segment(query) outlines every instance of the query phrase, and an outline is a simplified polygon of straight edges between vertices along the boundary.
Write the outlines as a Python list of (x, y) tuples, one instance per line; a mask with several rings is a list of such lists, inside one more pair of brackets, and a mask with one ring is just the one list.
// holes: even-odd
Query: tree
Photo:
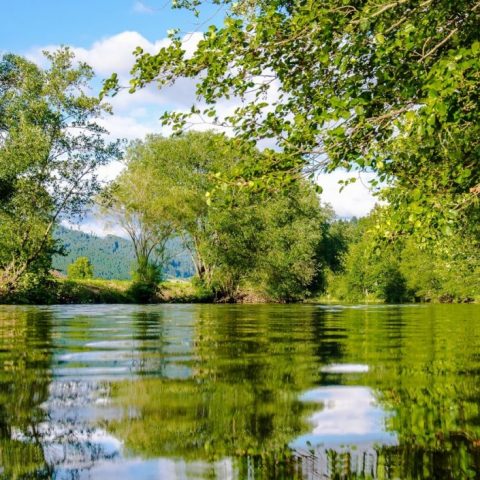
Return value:
[[(126, 155), (127, 170), (119, 178), (113, 188), (113, 208), (125, 220), (133, 225), (127, 226), (130, 237), (135, 232), (141, 232), (149, 248), (154, 248), (170, 237), (173, 233), (182, 239), (185, 247), (191, 254), (197, 276), (202, 280), (208, 280), (211, 272), (205, 261), (203, 244), (206, 237), (206, 221), (209, 209), (206, 194), (216, 185), (215, 176), (218, 172), (227, 171), (240, 161), (239, 156), (234, 144), (225, 140), (220, 134), (192, 132), (180, 137), (169, 138), (157, 135), (148, 135), (145, 141), (136, 141), (131, 144)], [(114, 206), (121, 205), (120, 210)]]
[(99, 200), (106, 212), (119, 222), (132, 241), (136, 260), (136, 269), (134, 273), (134, 278), (137, 282), (155, 285), (161, 280), (162, 271), (168, 259), (167, 242), (173, 234), (173, 224), (165, 209), (165, 205), (161, 201), (161, 193), (156, 190), (156, 178), (148, 174), (133, 162), (128, 161), (127, 168), (104, 192)]
[[(223, 26), (210, 25), (193, 53), (187, 52), (178, 31), (171, 33), (170, 44), (151, 55), (138, 48), (129, 91), (134, 92), (153, 82), (164, 87), (183, 77), (196, 79), (196, 94), (205, 107), (193, 105), (190, 113), (178, 112), (167, 113), (164, 119), (180, 130), (189, 118), (200, 113), (218, 123), (229, 126), (246, 141), (254, 143), (265, 138), (275, 139), (279, 149), (266, 151), (264, 156), (245, 166), (238, 176), (264, 186), (267, 181), (282, 186), (307, 167), (331, 170), (337, 167), (374, 170), (382, 181), (394, 185), (383, 194), (395, 208), (388, 236), (413, 231), (425, 239), (452, 234), (456, 229), (471, 230), (473, 224), (478, 235), (480, 184), (480, 110), (478, 106), (478, 86), (480, 78), (480, 3), (476, 0), (451, 1), (447, 0), (371, 0), (350, 2), (306, 0), (215, 0), (227, 8)], [(233, 114), (223, 119), (215, 105), (231, 97), (243, 101)], [(177, 7), (201, 8), (202, 0), (175, 1)], [(105, 84), (105, 91), (118, 89), (118, 79), (114, 75)]]
[(19, 288), (21, 283), (28, 280), (29, 275), (45, 275), (50, 267), (52, 254), (59, 250), (52, 238), (52, 229), (61, 219), (78, 216), (91, 198), (100, 188), (100, 182), (96, 174), (96, 168), (120, 156), (119, 142), (107, 143), (104, 138), (106, 130), (95, 121), (105, 112), (109, 112), (109, 107), (98, 99), (87, 94), (88, 83), (93, 77), (93, 72), (88, 65), (81, 63), (75, 66), (72, 52), (66, 48), (53, 53), (45, 53), (50, 67), (43, 69), (21, 57), (11, 54), (3, 55), (0, 64), (0, 293), (9, 293)]
[(276, 301), (291, 301), (304, 299), (324, 287), (323, 275), (326, 265), (324, 261), (327, 255), (321, 246), (325, 231), (328, 227), (331, 212), (320, 207), (320, 201), (313, 188), (308, 182), (299, 182), (289, 187), (287, 191), (267, 196), (250, 195), (243, 190), (237, 191), (234, 204), (228, 195), (222, 204), (217, 196), (210, 207), (207, 229), (208, 234), (206, 244), (209, 263), (215, 265), (212, 280), (219, 295), (225, 298), (237, 299), (243, 287), (251, 285), (256, 292)]
[[(253, 157), (261, 157), (259, 150), (244, 148), (240, 141), (209, 132), (191, 132), (187, 134), (169, 138), (151, 135), (145, 141), (132, 144), (127, 153), (127, 169), (119, 178), (113, 192), (114, 200), (120, 193), (128, 209), (122, 210), (122, 216), (129, 210), (136, 217), (149, 215), (149, 225), (162, 229), (162, 225), (168, 225), (170, 234), (182, 238), (185, 248), (191, 252), (198, 281), (215, 292), (216, 298), (225, 301), (238, 300), (242, 288), (251, 283), (271, 298), (284, 301), (303, 298), (323, 283), (318, 281), (324, 266), (319, 260), (319, 246), (330, 216), (321, 206), (312, 185), (307, 182), (299, 182), (291, 185), (288, 191), (267, 195), (256, 194), (238, 185), (231, 185), (230, 189), (221, 188), (218, 178), (229, 174)], [(146, 232), (144, 223), (140, 230)]]
[(72, 279), (86, 279), (93, 278), (94, 270), (92, 265), (90, 261), (87, 257), (78, 257), (74, 262), (67, 266), (67, 271), (68, 277)]
[[(375, 209), (367, 218), (361, 219), (355, 227), (356, 231), (351, 237), (340, 268), (331, 278), (328, 288), (330, 295), (338, 299), (356, 302), (368, 300), (381, 300), (391, 303), (410, 301), (470, 302), (480, 298), (480, 267), (476, 242), (474, 238), (466, 236), (462, 238), (446, 238), (438, 240), (434, 246), (419, 243), (416, 237), (406, 235), (394, 241), (386, 242), (381, 239), (379, 223), (391, 217), (392, 206)], [(389, 228), (387, 223), (383, 228)]]
[(260, 285), (270, 297), (276, 300), (289, 301), (301, 300), (310, 296), (323, 288), (324, 282), (322, 278), (327, 265), (323, 262), (324, 258), (318, 255), (325, 230), (329, 223), (330, 211), (320, 208), (320, 200), (311, 185), (307, 183), (300, 183), (290, 188), (286, 194), (277, 196), (265, 203), (263, 217), (265, 226), (254, 278), (258, 278)]
[(478, 301), (480, 297), (480, 265), (477, 248), (475, 242), (471, 237), (466, 236), (462, 238), (448, 238), (437, 244), (435, 248), (421, 247), (411, 237), (406, 240), (400, 255), (400, 270), (406, 281), (407, 286), (414, 294), (415, 298), (423, 301), (464, 302)]

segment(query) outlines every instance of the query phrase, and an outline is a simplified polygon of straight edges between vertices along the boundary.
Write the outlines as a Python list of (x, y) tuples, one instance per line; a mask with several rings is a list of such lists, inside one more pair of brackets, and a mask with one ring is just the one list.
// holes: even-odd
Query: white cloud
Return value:
[(99, 237), (104, 237), (108, 235), (113, 235), (128, 239), (126, 232), (117, 224), (108, 221), (104, 218), (100, 218), (89, 217), (80, 223), (77, 223), (64, 220), (61, 223), (64, 227), (89, 234), (95, 235)]
[[(132, 139), (137, 138), (142, 138), (148, 133), (168, 133), (169, 129), (163, 128), (159, 119), (164, 111), (174, 109), (189, 109), (196, 99), (195, 92), (195, 82), (190, 79), (180, 79), (175, 84), (160, 91), (154, 84), (147, 87), (133, 94), (128, 93), (127, 89), (121, 90), (119, 94), (109, 100), (115, 115), (104, 118), (100, 123), (110, 131), (111, 137)], [(139, 33), (134, 31), (126, 31), (96, 41), (89, 47), (71, 46), (72, 50), (79, 61), (85, 62), (91, 66), (99, 77), (106, 78), (114, 72), (118, 74), (121, 85), (127, 86), (130, 75), (130, 71), (136, 61), (133, 52), (138, 46), (148, 53), (155, 53), (171, 42), (167, 37), (151, 42)], [(26, 54), (27, 58), (41, 65), (46, 65), (43, 50), (53, 51), (59, 48), (59, 45), (48, 45), (30, 49)], [(184, 35), (183, 44), (188, 56), (192, 54), (202, 35), (199, 31)]]
[[(144, 52), (152, 54), (158, 52), (161, 48), (169, 45), (171, 40), (166, 37), (152, 42), (136, 31), (125, 31), (115, 35), (103, 38), (95, 42), (88, 48), (73, 46), (71, 48), (78, 60), (88, 63), (98, 75), (105, 76), (109, 76), (114, 72), (118, 74), (120, 78), (126, 79), (135, 61), (133, 52), (137, 47), (141, 47)], [(186, 34), (183, 39), (183, 46), (187, 53), (187, 57), (192, 55), (195, 49), (197, 44), (202, 37), (201, 32), (192, 32)], [(59, 48), (59, 45), (48, 45), (40, 47), (35, 47), (29, 50), (26, 54), (27, 58), (41, 64), (45, 61), (42, 53), (44, 50), (53, 51)]]
[(146, 14), (154, 14), (156, 10), (148, 5), (141, 1), (136, 1), (133, 6), (133, 10), (135, 13)]
[[(113, 107), (114, 115), (103, 118), (100, 122), (109, 131), (112, 138), (124, 138), (128, 139), (143, 138), (149, 133), (161, 133), (168, 136), (170, 129), (162, 125), (159, 119), (166, 110), (188, 111), (191, 105), (196, 102), (195, 83), (194, 79), (179, 79), (175, 84), (160, 90), (153, 84), (133, 94), (129, 94), (127, 90), (123, 90), (116, 96), (109, 100)], [(131, 69), (135, 60), (132, 53), (136, 47), (141, 47), (145, 52), (154, 53), (171, 42), (166, 38), (150, 41), (136, 31), (126, 31), (96, 41), (89, 47), (72, 47), (76, 57), (92, 66), (96, 73), (102, 77), (107, 77), (116, 71), (122, 85), (127, 85)], [(367, 186), (373, 174), (363, 173), (357, 182), (348, 186), (340, 193), (338, 181), (350, 178), (353, 174), (339, 171), (331, 174), (320, 174), (317, 181), (323, 188), (322, 200), (331, 204), (340, 217), (365, 216), (377, 202)], [(220, 101), (216, 108), (220, 118), (232, 113), (241, 103), (238, 98)], [(183, 36), (183, 44), (188, 56), (192, 55), (198, 42), (202, 37), (201, 32), (192, 32)], [(40, 48), (33, 48), (26, 54), (30, 59), (41, 64), (45, 63), (41, 51), (46, 50), (55, 50), (59, 46), (52, 45)], [(119, 170), (118, 165), (113, 164), (101, 170), (102, 178), (111, 179)], [(267, 94), (267, 101), (272, 102), (278, 97), (278, 85), (274, 80)], [(191, 127), (196, 130), (205, 130), (214, 128), (208, 121), (197, 118), (197, 123)], [(140, 10), (149, 9), (148, 5), (139, 1), (133, 6)], [(274, 141), (267, 141), (265, 145), (275, 147)], [(216, 128), (229, 134), (232, 130)], [(247, 99), (252, 100), (254, 94), (249, 94)], [(196, 105), (202, 109), (202, 104)]]
[[(336, 171), (328, 174), (318, 174), (316, 181), (323, 189), (321, 196), (322, 201), (331, 205), (339, 217), (361, 217), (367, 215), (378, 201), (373, 195), (371, 188), (369, 188), (369, 181), (375, 178), (375, 173), (364, 173), (340, 171)], [(342, 185), (338, 183), (352, 178), (356, 178), (356, 182), (348, 185), (340, 192)]]
[(126, 31), (110, 37), (108, 37), (96, 42), (89, 48), (74, 47), (73, 50), (78, 59), (86, 62), (91, 65), (97, 74), (108, 76), (115, 72), (120, 76), (127, 75), (134, 63), (135, 59), (132, 53), (137, 47), (141, 47), (145, 52), (154, 53), (164, 46), (168, 45), (169, 39), (161, 39), (155, 42), (151, 42), (137, 32), (133, 31)]
[(108, 182), (115, 179), (119, 174), (125, 167), (125, 164), (119, 161), (113, 161), (106, 165), (99, 167), (97, 171), (99, 176), (103, 181)]
[(97, 122), (108, 130), (111, 138), (124, 138), (128, 140), (139, 139), (143, 139), (148, 133), (165, 133), (165, 131), (162, 127), (161, 122), (154, 118), (145, 118), (119, 114), (102, 118), (102, 119)]

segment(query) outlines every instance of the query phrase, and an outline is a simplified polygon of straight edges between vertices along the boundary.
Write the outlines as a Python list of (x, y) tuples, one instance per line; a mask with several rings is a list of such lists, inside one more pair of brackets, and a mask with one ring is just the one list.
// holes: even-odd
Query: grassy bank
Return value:
[[(139, 303), (131, 291), (132, 281), (126, 280), (84, 279), (73, 280), (58, 278), (54, 278), (33, 289), (21, 291), (9, 297), (0, 297), (0, 304), (82, 304), (109, 303)], [(186, 303), (213, 302), (212, 296), (202, 288), (198, 287), (188, 280), (167, 280), (160, 284), (157, 293), (151, 301), (153, 303)]]
[[(209, 303), (222, 302), (222, 300), (216, 299), (213, 294), (190, 280), (167, 280), (159, 284), (157, 292), (147, 302), (138, 298), (132, 288), (134, 282), (127, 280), (81, 279), (52, 278), (28, 290), (23, 290), (10, 297), (0, 297), (0, 304), (83, 304), (118, 303), (122, 304), (135, 303)], [(314, 304), (335, 304), (348, 303), (379, 304), (386, 303), (381, 299), (372, 295), (362, 299), (349, 300), (328, 292), (322, 295), (314, 296), (304, 300), (305, 303)], [(276, 303), (274, 300), (260, 293), (252, 285), (244, 288), (238, 294), (237, 303)], [(431, 298), (423, 301), (430, 303), (461, 303), (455, 299)], [(478, 303), (480, 299), (476, 298), (469, 301)]]
[[(59, 303), (137, 303), (138, 299), (134, 295), (131, 290), (132, 282), (127, 280), (113, 280), (91, 279), (89, 280), (61, 280), (57, 281), (59, 294), (57, 297)], [(191, 281), (185, 280), (168, 280), (161, 283), (155, 296), (151, 299), (151, 303), (188, 303), (209, 302), (212, 300), (210, 294), (199, 287), (195, 286)]]
[[(78, 280), (56, 279), (56, 286), (57, 294), (55, 303), (67, 304), (72, 303), (140, 303), (131, 290), (133, 283), (128, 280), (112, 280), (94, 279)], [(178, 279), (173, 279), (160, 282), (156, 296), (148, 303), (213, 303), (220, 300), (215, 300), (214, 295), (209, 291), (190, 280)], [(245, 287), (238, 296), (237, 303), (268, 303), (274, 301), (259, 293), (252, 287)]]

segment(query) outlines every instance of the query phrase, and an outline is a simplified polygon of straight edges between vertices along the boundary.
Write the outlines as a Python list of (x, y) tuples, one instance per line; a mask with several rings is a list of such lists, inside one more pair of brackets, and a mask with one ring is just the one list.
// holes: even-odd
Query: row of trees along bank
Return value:
[(248, 161), (261, 156), (260, 152), (239, 141), (209, 132), (203, 133), (192, 133), (170, 138), (153, 135), (129, 145), (126, 157), (127, 167), (103, 195), (103, 207), (123, 226), (133, 242), (138, 265), (135, 279), (147, 289), (156, 285), (166, 258), (166, 242), (173, 236), (181, 238), (185, 247), (191, 254), (196, 273), (196, 280), (213, 292), (216, 298), (226, 301), (236, 301), (250, 291), (262, 297), (280, 301), (300, 300), (324, 289), (326, 268), (335, 270), (339, 264), (339, 258), (345, 247), (342, 241), (332, 241), (333, 213), (328, 207), (322, 207), (313, 185), (306, 181), (294, 181), (286, 189), (258, 192), (241, 183), (229, 184), (218, 179), (223, 176), (232, 176)]

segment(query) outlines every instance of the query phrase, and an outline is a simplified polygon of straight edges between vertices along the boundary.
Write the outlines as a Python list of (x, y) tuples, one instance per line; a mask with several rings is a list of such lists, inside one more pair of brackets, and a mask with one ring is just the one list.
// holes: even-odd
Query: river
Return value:
[(81, 305), (77, 306), (25, 307), (0, 306), (0, 479), (214, 479), (480, 478), (480, 305), (323, 306), (311, 305), (172, 305), (148, 306), (116, 305)]

